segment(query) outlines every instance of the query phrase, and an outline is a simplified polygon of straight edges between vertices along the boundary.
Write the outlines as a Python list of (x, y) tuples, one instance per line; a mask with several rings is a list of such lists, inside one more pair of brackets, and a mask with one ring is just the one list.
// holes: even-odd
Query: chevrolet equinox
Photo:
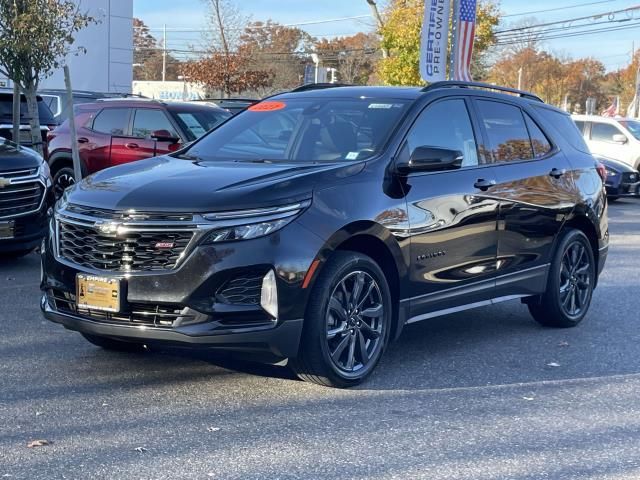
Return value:
[(107, 349), (132, 351), (154, 343), (243, 351), (262, 361), (287, 361), (302, 379), (340, 388), (356, 385), (371, 373), (389, 344), (407, 324), (502, 301), (520, 299), (539, 323), (552, 327), (574, 327), (585, 317), (608, 252), (607, 204), (602, 178), (603, 168), (595, 162), (570, 116), (529, 93), (477, 83), (443, 82), (424, 88), (370, 87), (301, 88), (262, 100), (179, 152), (104, 170), (69, 188), (57, 204), (42, 251), (42, 309), (46, 318), (81, 333), (89, 342)]

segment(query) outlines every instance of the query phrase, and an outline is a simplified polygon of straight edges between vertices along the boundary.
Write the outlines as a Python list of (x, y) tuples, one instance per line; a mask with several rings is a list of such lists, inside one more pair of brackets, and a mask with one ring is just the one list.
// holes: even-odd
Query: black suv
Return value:
[[(0, 137), (13, 141), (13, 91), (4, 91), (0, 90)], [(48, 132), (58, 126), (51, 111), (41, 96), (37, 95), (37, 104), (39, 116), (42, 140), (45, 145)], [(20, 136), (19, 143), (24, 146), (33, 147), (26, 97), (21, 94), (20, 113)]]
[(570, 117), (531, 94), (482, 84), (443, 82), (424, 88), (352, 87), (294, 90), (257, 103), (180, 152), (101, 171), (69, 190), (58, 203), (43, 253), (42, 309), (46, 318), (82, 333), (91, 342), (105, 348), (133, 350), (156, 343), (214, 347), (247, 352), (263, 361), (287, 359), (302, 379), (342, 388), (359, 383), (373, 370), (390, 341), (399, 336), (405, 324), (510, 299), (522, 299), (538, 322), (553, 327), (573, 327), (585, 317), (608, 251), (607, 205), (602, 174)]

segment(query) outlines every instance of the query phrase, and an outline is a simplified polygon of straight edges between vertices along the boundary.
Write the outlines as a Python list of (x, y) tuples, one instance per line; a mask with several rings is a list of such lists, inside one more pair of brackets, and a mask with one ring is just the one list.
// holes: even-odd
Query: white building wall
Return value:
[[(75, 0), (80, 6), (81, 10), (86, 11), (101, 22), (89, 26), (76, 34), (76, 40), (72, 48), (83, 47), (87, 50), (86, 54), (70, 55), (68, 61), (74, 90), (89, 90), (93, 91), (130, 93), (133, 79), (133, 29), (132, 25), (133, 11), (133, 0)], [(64, 88), (64, 76), (61, 70), (41, 83), (41, 88)]]

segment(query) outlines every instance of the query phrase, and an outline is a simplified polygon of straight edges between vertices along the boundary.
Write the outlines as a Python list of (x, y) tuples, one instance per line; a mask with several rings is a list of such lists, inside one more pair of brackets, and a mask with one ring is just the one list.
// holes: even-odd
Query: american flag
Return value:
[(457, 26), (458, 30), (458, 35), (455, 47), (455, 52), (456, 66), (454, 74), (454, 79), (464, 81), (473, 81), (471, 74), (470, 68), (473, 50), (473, 46), (475, 35), (476, 11), (476, 0), (460, 0)]
[(620, 109), (620, 102), (619, 97), (615, 96), (612, 103), (607, 109), (603, 111), (601, 115), (604, 117), (614, 117), (618, 115), (619, 115)]

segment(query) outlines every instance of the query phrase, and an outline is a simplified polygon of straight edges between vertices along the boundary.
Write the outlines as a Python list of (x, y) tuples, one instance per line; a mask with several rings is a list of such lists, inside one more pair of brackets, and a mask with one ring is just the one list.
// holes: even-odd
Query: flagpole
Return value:
[(450, 50), (449, 75), (449, 80), (455, 80), (455, 73), (457, 66), (457, 49), (456, 47), (458, 42), (459, 4), (460, 0), (452, 0), (452, 40)]

